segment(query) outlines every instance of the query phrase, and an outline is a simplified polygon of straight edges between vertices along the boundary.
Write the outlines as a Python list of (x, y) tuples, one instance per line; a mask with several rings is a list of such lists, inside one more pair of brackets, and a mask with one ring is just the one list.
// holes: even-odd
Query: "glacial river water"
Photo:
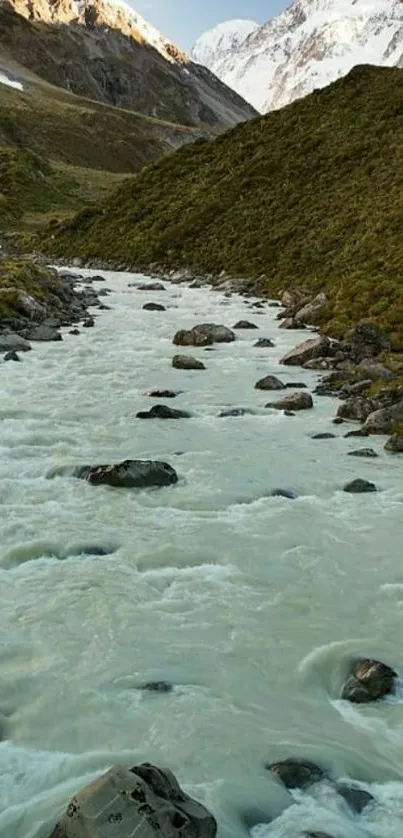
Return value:
[[(163, 293), (147, 293), (127, 286), (139, 277), (105, 272), (111, 310), (97, 313), (96, 326), (56, 343), (36, 344), (20, 363), (1, 364), (0, 549), (0, 838), (46, 838), (73, 793), (115, 762), (153, 761), (171, 768), (188, 791), (206, 803), (218, 819), (220, 838), (248, 838), (246, 823), (263, 822), (253, 828), (254, 838), (299, 838), (307, 830), (323, 831), (336, 838), (401, 838), (403, 831), (403, 704), (399, 698), (358, 708), (338, 700), (344, 672), (354, 654), (377, 656), (403, 673), (402, 458), (384, 453), (384, 437), (369, 439), (380, 458), (362, 461), (347, 454), (367, 441), (342, 438), (347, 428), (330, 424), (338, 402), (315, 396), (315, 408), (290, 418), (263, 405), (282, 394), (254, 390), (255, 380), (269, 373), (314, 387), (318, 374), (278, 365), (283, 352), (308, 334), (279, 330), (274, 308), (252, 309), (241, 299), (209, 290), (167, 285)], [(52, 469), (66, 464), (114, 462), (126, 458), (160, 458), (172, 463), (181, 478), (175, 487), (140, 492), (94, 487), (67, 476), (47, 479)], [(373, 793), (376, 801), (357, 817), (327, 783), (292, 795), (267, 776), (264, 763), (292, 756), (307, 757), (327, 766), (335, 778), (348, 777)], [(188, 372), (171, 368), (173, 332), (200, 322), (234, 323), (245, 315), (259, 326), (259, 331), (238, 331), (236, 343), (190, 351), (205, 362), (207, 370)], [(140, 421), (135, 414), (157, 402), (141, 394), (153, 387), (183, 389), (182, 396), (165, 403), (192, 411), (192, 419)], [(381, 491), (368, 495), (343, 494), (342, 486), (355, 476), (373, 480)], [(151, 694), (138, 689), (144, 682), (163, 679), (175, 685), (171, 693)], [(219, 419), (218, 412), (227, 407), (253, 407), (257, 414)], [(167, 312), (144, 312), (143, 303), (157, 300), (167, 305)], [(272, 337), (275, 349), (254, 349), (256, 337)], [(276, 487), (296, 492), (295, 501), (269, 495)], [(323, 430), (337, 433), (336, 439), (314, 440), (310, 436)]]

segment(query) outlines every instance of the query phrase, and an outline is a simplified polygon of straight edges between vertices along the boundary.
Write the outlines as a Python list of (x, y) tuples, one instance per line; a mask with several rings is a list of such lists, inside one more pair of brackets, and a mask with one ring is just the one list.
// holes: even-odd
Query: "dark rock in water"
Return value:
[(277, 301), (273, 301), (268, 303), (268, 306), (272, 308), (279, 308), (281, 307), (281, 303)]
[(290, 417), (294, 417), (296, 415), (293, 411), (289, 410), (284, 410), (284, 416)]
[(21, 360), (16, 351), (12, 349), (12, 351), (7, 352), (4, 357), (4, 361), (11, 361), (20, 362)]
[(91, 317), (89, 317), (85, 319), (82, 325), (84, 326), (82, 327), (88, 328), (93, 327), (95, 322), (93, 318)]
[(194, 370), (205, 370), (206, 368), (204, 364), (199, 360), (191, 356), (179, 355), (175, 355), (172, 360), (172, 366), (177, 369)]
[(307, 387), (306, 383), (300, 382), (287, 382), (286, 384), (285, 382), (285, 387), (291, 389), (306, 389)]
[(217, 830), (216, 820), (203, 805), (183, 792), (171, 771), (145, 763), (129, 769), (118, 764), (89, 784), (73, 798), (49, 838), (90, 838), (128, 838), (137, 834), (143, 838), (153, 838), (157, 835), (163, 838), (215, 838)]
[(295, 499), (298, 497), (297, 493), (290, 490), (280, 489), (282, 488), (279, 488), (272, 490), (270, 494), (273, 497), (280, 497), (288, 499)]
[(275, 346), (274, 342), (270, 339), (264, 338), (260, 338), (255, 342), (253, 346), (257, 348), (271, 348)]
[[(96, 275), (91, 278), (92, 283), (93, 282), (102, 282), (106, 281), (104, 277), (100, 275)], [(88, 282), (88, 277), (87, 280)]]
[(93, 485), (107, 485), (120, 488), (145, 488), (155, 486), (164, 486), (176, 483), (178, 479), (177, 473), (168, 463), (159, 461), (133, 460), (126, 460), (117, 464), (107, 465), (90, 465), (79, 467), (74, 472), (75, 477), (86, 480)]
[(326, 833), (314, 831), (314, 832), (311, 831), (303, 833), (304, 838), (334, 838), (328, 833)]
[(228, 409), (223, 409), (217, 416), (221, 418), (230, 417), (237, 417), (247, 415), (253, 415), (256, 413), (252, 409), (244, 408), (232, 408)]
[(136, 414), (136, 417), (142, 419), (152, 419), (156, 418), (163, 419), (169, 419), (190, 418), (191, 414), (188, 412), (181, 410), (174, 409), (162, 404), (156, 404), (148, 411), (141, 411)]
[(332, 420), (332, 422), (333, 424), (338, 425), (343, 424), (345, 420), (341, 417), (337, 417)]
[(182, 346), (207, 346), (216, 343), (224, 343), (233, 342), (236, 338), (234, 332), (226, 326), (219, 324), (206, 323), (194, 326), (192, 329), (188, 330), (183, 329), (178, 331), (173, 338), (173, 344)]
[(266, 768), (276, 775), (288, 789), (299, 788), (304, 789), (315, 783), (328, 778), (328, 774), (324, 770), (314, 763), (307, 760), (289, 758), (283, 761), (276, 763), (267, 764)]
[(157, 398), (174, 398), (178, 395), (183, 391), (176, 391), (160, 389), (155, 389), (144, 393), (144, 395)]
[(350, 431), (345, 434), (344, 436), (345, 438), (356, 437), (366, 437), (370, 434), (369, 433), (365, 428), (358, 428), (360, 429)]
[(143, 310), (154, 311), (164, 311), (167, 309), (162, 304), (150, 302), (143, 305)]
[(395, 433), (388, 439), (384, 446), (385, 450), (395, 453), (403, 453), (403, 434)]
[(323, 440), (336, 438), (336, 435), (332, 433), (324, 432), (323, 433), (319, 433), (312, 436), (311, 439), (316, 440)]
[(51, 341), (62, 341), (62, 336), (57, 328), (51, 326), (43, 325), (34, 326), (28, 330), (27, 335), (28, 339), (32, 341), (44, 342)]
[(167, 693), (173, 691), (173, 686), (171, 683), (163, 681), (152, 681), (142, 685), (141, 689), (146, 691), (162, 693)]
[(71, 330), (70, 329), (69, 334), (75, 335), (79, 335), (80, 333), (79, 329), (75, 328)]
[(343, 687), (341, 697), (353, 703), (367, 703), (375, 701), (384, 696), (393, 692), (395, 687), (394, 679), (397, 677), (397, 673), (388, 666), (376, 660), (370, 659), (362, 659), (355, 662), (352, 667), (351, 673)]
[(378, 457), (378, 454), (371, 448), (361, 448), (363, 449), (359, 449), (352, 451), (348, 452), (348, 455), (352, 456), (356, 456), (366, 458), (374, 458)]
[(344, 486), (343, 491), (350, 493), (365, 493), (376, 492), (377, 488), (375, 484), (369, 481), (362, 479), (358, 478), (351, 481)]
[(313, 408), (313, 402), (312, 397), (309, 393), (303, 392), (298, 392), (284, 397), (277, 402), (269, 403), (264, 406), (267, 408), (274, 408), (280, 410), (301, 410)]
[(236, 329), (258, 329), (257, 325), (249, 321), (245, 320), (241, 320), (237, 322), (233, 328)]
[(337, 791), (344, 799), (348, 805), (355, 813), (360, 814), (368, 804), (374, 801), (374, 797), (368, 792), (362, 789), (351, 786), (343, 785), (337, 785), (336, 787)]
[(215, 348), (216, 347), (208, 346), (204, 348), (204, 352), (205, 351), (211, 352), (216, 351)]
[(263, 378), (257, 381), (255, 385), (255, 389), (266, 390), (278, 390), (285, 389), (285, 386), (282, 381), (273, 375), (268, 375)]
[[(260, 309), (264, 308), (264, 303), (260, 301), (258, 301), (250, 303), (250, 307), (252, 308), (256, 308)], [(248, 303), (246, 302), (249, 302), (245, 300), (244, 302)]]
[(145, 283), (137, 285), (137, 290), (146, 291), (166, 291), (165, 287), (162, 283), (158, 282), (153, 282), (155, 283)]

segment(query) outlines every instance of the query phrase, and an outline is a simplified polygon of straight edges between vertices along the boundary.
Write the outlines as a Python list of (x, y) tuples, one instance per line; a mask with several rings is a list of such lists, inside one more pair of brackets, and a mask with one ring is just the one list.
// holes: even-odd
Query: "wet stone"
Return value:
[(327, 779), (328, 775), (320, 766), (308, 760), (290, 758), (280, 762), (267, 764), (266, 768), (278, 777), (285, 786), (290, 789), (297, 788), (304, 789), (317, 782)]

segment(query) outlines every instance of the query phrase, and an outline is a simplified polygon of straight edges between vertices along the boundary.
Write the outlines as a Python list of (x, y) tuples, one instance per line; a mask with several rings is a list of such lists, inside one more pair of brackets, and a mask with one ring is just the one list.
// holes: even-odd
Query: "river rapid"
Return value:
[[(308, 333), (279, 330), (275, 308), (251, 309), (241, 297), (166, 283), (165, 292), (142, 292), (128, 285), (140, 276), (104, 272), (111, 310), (96, 313), (96, 325), (58, 343), (37, 344), (20, 362), (0, 365), (1, 414), (0, 680), (0, 838), (47, 838), (73, 793), (114, 763), (153, 762), (171, 767), (186, 790), (205, 803), (218, 819), (220, 838), (244, 838), (252, 824), (254, 838), (299, 838), (307, 830), (323, 831), (336, 838), (401, 838), (403, 832), (403, 694), (373, 705), (353, 706), (338, 699), (346, 667), (354, 654), (376, 656), (403, 673), (402, 458), (384, 452), (385, 437), (370, 437), (379, 459), (363, 460), (346, 455), (367, 441), (342, 438), (349, 426), (332, 426), (337, 401), (314, 396), (315, 408), (289, 417), (263, 406), (283, 394), (254, 390), (255, 381), (268, 373), (315, 388), (318, 374), (278, 364), (283, 354)], [(61, 465), (114, 462), (127, 458), (164, 459), (177, 469), (178, 485), (143, 492), (96, 487), (68, 476), (47, 477)], [(269, 778), (264, 763), (293, 756), (307, 757), (327, 766), (335, 778), (348, 777), (373, 794), (376, 802), (355, 816), (327, 782), (292, 794)], [(259, 330), (237, 332), (237, 342), (189, 352), (205, 362), (205, 372), (172, 369), (174, 331), (202, 322), (233, 324), (242, 317), (257, 323)], [(140, 421), (135, 413), (158, 403), (142, 394), (152, 387), (182, 389), (184, 393), (166, 404), (192, 411), (191, 419)], [(349, 496), (341, 487), (356, 476), (374, 480), (381, 492)], [(167, 680), (175, 686), (170, 693), (149, 693), (138, 688), (149, 680)], [(256, 415), (221, 418), (218, 412), (229, 407), (255, 408)], [(253, 348), (257, 337), (272, 337), (274, 349)], [(142, 311), (147, 301), (163, 302), (166, 312)], [(269, 495), (277, 487), (297, 493), (294, 500)], [(313, 433), (334, 431), (336, 439), (312, 440)]]

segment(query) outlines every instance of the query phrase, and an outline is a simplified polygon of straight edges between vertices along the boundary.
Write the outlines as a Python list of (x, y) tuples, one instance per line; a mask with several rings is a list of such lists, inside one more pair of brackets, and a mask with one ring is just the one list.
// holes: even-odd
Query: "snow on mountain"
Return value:
[(21, 91), (23, 90), (23, 86), (20, 82), (14, 81), (7, 76), (2, 72), (0, 70), (0, 84), (1, 84), (17, 89)]
[[(328, 84), (347, 73), (357, 64), (367, 64), (391, 66), (403, 66), (403, 2), (399, 0), (294, 0), (284, 12), (253, 30), (224, 54), (219, 48), (208, 50), (208, 44), (215, 45), (217, 41), (215, 28), (201, 37), (197, 43), (203, 46), (204, 63), (223, 81), (255, 106), (259, 111), (264, 112), (281, 107), (292, 101)], [(233, 21), (226, 24), (230, 32)]]
[(251, 20), (241, 19), (235, 19), (217, 25), (212, 29), (201, 36), (194, 45), (191, 51), (191, 57), (194, 61), (210, 68), (212, 64), (216, 63), (226, 57), (228, 53), (237, 50), (250, 34), (258, 28), (259, 24)]

